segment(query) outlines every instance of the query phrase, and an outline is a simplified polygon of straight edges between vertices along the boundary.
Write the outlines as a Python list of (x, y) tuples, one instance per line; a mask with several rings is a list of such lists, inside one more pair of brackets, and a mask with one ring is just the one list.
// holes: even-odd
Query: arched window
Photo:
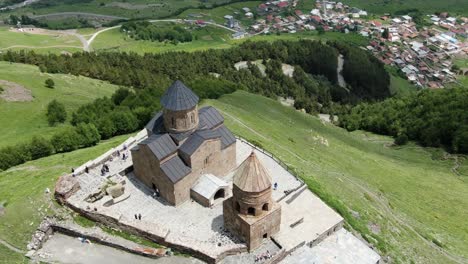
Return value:
[(194, 120), (194, 115), (192, 112), (191, 117), (191, 122), (192, 124), (195, 123)]
[(175, 126), (175, 118), (173, 117), (171, 118), (172, 124), (172, 126)]
[(264, 211), (268, 211), (269, 209), (269, 205), (270, 204), (266, 203), (262, 206), (262, 210)]
[(248, 210), (248, 215), (252, 215), (255, 216), (255, 208), (251, 207), (249, 207)]
[(236, 202), (235, 207), (235, 208), (237, 212), (240, 212), (240, 206), (239, 202)]

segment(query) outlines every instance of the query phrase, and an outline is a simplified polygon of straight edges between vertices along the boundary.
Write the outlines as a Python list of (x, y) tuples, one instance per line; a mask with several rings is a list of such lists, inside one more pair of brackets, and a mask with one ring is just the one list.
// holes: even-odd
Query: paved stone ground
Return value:
[(344, 229), (340, 229), (313, 248), (305, 246), (298, 249), (284, 259), (281, 263), (284, 264), (308, 264), (317, 263), (352, 264), (358, 263), (361, 264), (375, 264), (381, 257), (360, 240)]
[(133, 263), (148, 264), (202, 264), (203, 262), (193, 258), (188, 258), (176, 256), (171, 256), (154, 259), (136, 255), (109, 247), (93, 243), (93, 244), (82, 243), (76, 238), (57, 233), (52, 236), (36, 254), (35, 259), (49, 263), (80, 264), (100, 264), (104, 263), (123, 264)]
[[(107, 162), (111, 171), (106, 175), (100, 176), (100, 165), (88, 172), (77, 176), (82, 189), (68, 199), (69, 203), (86, 210), (95, 210), (99, 213), (117, 219), (122, 223), (144, 230), (165, 238), (167, 242), (192, 248), (210, 256), (215, 257), (228, 250), (239, 250), (247, 247), (224, 229), (222, 210), (222, 204), (218, 200), (212, 208), (206, 208), (193, 201), (189, 201), (177, 207), (170, 206), (161, 199), (152, 197), (153, 191), (142, 184), (132, 173), (123, 176), (118, 174), (133, 164), (130, 157), (123, 161), (120, 157), (114, 157), (112, 161)], [(342, 218), (305, 187), (291, 193), (285, 198), (281, 200), (282, 210), (282, 220), (281, 231), (274, 238), (285, 250), (289, 250), (304, 242), (311, 242), (341, 222)], [(301, 182), (282, 167), (275, 160), (260, 152), (255, 150), (258, 157), (272, 177), (272, 183), (278, 183), (278, 189), (273, 191), (273, 199), (278, 200), (285, 195), (285, 191), (295, 189), (301, 186)], [(111, 206), (105, 205), (111, 198), (107, 196), (92, 204), (83, 200), (107, 182), (108, 178), (118, 181), (125, 181), (125, 195), (130, 195), (129, 198)], [(253, 150), (249, 145), (237, 140), (237, 164), (242, 163)], [(255, 254), (242, 254), (226, 258), (227, 263), (251, 263), (255, 258)], [(129, 154), (128, 150), (124, 152), (121, 146), (86, 164), (90, 165), (99, 160), (107, 159), (106, 156), (118, 149), (123, 153)], [(232, 185), (233, 171), (224, 177), (224, 180)], [(293, 228), (289, 226), (301, 218), (305, 218), (302, 223)], [(142, 214), (142, 220), (135, 220), (134, 214)], [(133, 143), (127, 143), (128, 149), (132, 148)], [(274, 243), (266, 243), (266, 248)], [(136, 139), (142, 139), (141, 135)], [(270, 251), (274, 252), (274, 246)]]
[(265, 239), (262, 245), (254, 251), (249, 253), (244, 253), (226, 257), (219, 263), (224, 264), (240, 264), (238, 263), (247, 264), (257, 264), (266, 263), (268, 259), (261, 259), (256, 261), (257, 258), (263, 256), (267, 254), (274, 255), (278, 253), (280, 249), (273, 241), (269, 239)]
[[(280, 232), (273, 236), (283, 247), (287, 252), (303, 242), (308, 243), (313, 241), (323, 234), (328, 232), (343, 221), (343, 218), (329, 207), (309, 190), (306, 185), (300, 189), (287, 197), (281, 201), (282, 213), (281, 225)], [(297, 222), (303, 218), (303, 222), (292, 227), (290, 226)]]

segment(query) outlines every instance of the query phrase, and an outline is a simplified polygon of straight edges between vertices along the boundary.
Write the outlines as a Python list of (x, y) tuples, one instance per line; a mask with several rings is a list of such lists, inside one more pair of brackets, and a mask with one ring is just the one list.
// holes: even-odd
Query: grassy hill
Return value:
[(38, 52), (46, 53), (50, 51), (54, 51), (58, 53), (64, 51), (73, 52), (82, 50), (82, 45), (78, 38), (69, 35), (57, 34), (48, 35), (44, 34), (33, 34), (26, 32), (14, 32), (10, 30), (10, 27), (2, 26), (0, 28), (0, 52), (8, 50), (28, 50), (33, 49)]
[(298, 112), (291, 108), (284, 107), (275, 101), (243, 92), (237, 92), (219, 99), (205, 102), (220, 109), (224, 115), (228, 126), (236, 134), (259, 143), (298, 171), (313, 191), (341, 200), (349, 210), (355, 213), (351, 220), (374, 231), (376, 236), (384, 241), (382, 246), (387, 249), (390, 255), (399, 262), (408, 263), (412, 260), (418, 263), (452, 263), (451, 259), (443, 254), (462, 256), (468, 259), (468, 226), (465, 219), (468, 214), (468, 161), (463, 160), (459, 171), (463, 176), (458, 176), (452, 172), (456, 162), (452, 159), (442, 159), (442, 151), (438, 149), (427, 149), (411, 144), (401, 148), (387, 147), (393, 139), (362, 132), (350, 133), (329, 124), (324, 124), (318, 119)]
[[(79, 77), (61, 74), (46, 74), (39, 71), (38, 67), (34, 66), (19, 64), (11, 64), (7, 62), (0, 62), (0, 80), (5, 80), (18, 84), (31, 91), (34, 98), (32, 102), (8, 102), (0, 98), (0, 139), (0, 147), (11, 145), (28, 140), (34, 135), (39, 135), (48, 136), (65, 128), (66, 124), (56, 127), (50, 127), (47, 122), (45, 113), (46, 113), (47, 104), (54, 99), (64, 103), (70, 118), (71, 113), (80, 106), (97, 98), (105, 96), (110, 96), (118, 87), (105, 82), (84, 77)], [(45, 88), (44, 83), (47, 78), (52, 78), (55, 83), (55, 89)]]
[[(444, 160), (442, 150), (421, 148), (413, 144), (400, 148), (388, 147), (391, 138), (360, 132), (350, 133), (313, 117), (283, 106), (276, 101), (240, 91), (233, 94), (224, 96), (218, 100), (207, 100), (203, 104), (216, 106), (225, 117), (227, 126), (236, 134), (259, 144), (279, 157), (297, 171), (305, 180), (311, 189), (331, 204), (343, 204), (347, 210), (343, 213), (349, 222), (362, 228), (364, 235), (372, 241), (371, 232), (382, 241), (379, 246), (388, 252), (396, 263), (455, 263), (451, 258), (468, 257), (468, 227), (465, 220), (468, 213), (468, 161), (458, 158), (460, 177), (452, 172), (456, 162), (449, 156)], [(0, 198), (6, 202), (6, 214), (0, 217), (0, 238), (23, 250), (27, 241), (42, 215), (49, 213), (50, 195), (43, 194), (46, 187), (51, 188), (59, 175), (84, 162), (95, 157), (124, 140), (125, 135), (101, 143), (95, 147), (33, 161), (0, 173)], [(9, 254), (20, 260), (20, 256), (0, 246), (0, 257)]]
[[(66, 12), (81, 12), (121, 17), (131, 18), (152, 17), (150, 18), (166, 17), (171, 15), (182, 9), (192, 7), (204, 6), (209, 7), (215, 4), (221, 4), (228, 3), (229, 0), (148, 0), (88, 0), (84, 1), (66, 0), (43, 0), (38, 3), (26, 7), (14, 10), (13, 13), (20, 14), (32, 14), (37, 15)], [(10, 13), (4, 13), (7, 15)]]
[[(75, 151), (70, 153), (59, 154), (38, 160), (29, 162), (22, 165), (0, 173), (0, 203), (4, 204), (6, 213), (2, 216), (0, 214), (0, 238), (15, 247), (25, 251), (27, 242), (31, 239), (31, 235), (44, 216), (53, 214), (53, 209), (57, 206), (53, 199), (53, 194), (45, 194), (46, 187), (52, 191), (56, 181), (60, 175), (70, 172), (70, 168), (78, 166), (96, 157), (105, 152), (109, 149), (118, 145), (131, 135), (126, 136), (120, 136), (109, 140), (103, 141), (98, 145), (94, 147)], [(0, 263), (18, 263), (23, 262), (22, 254), (16, 253), (0, 244)]]

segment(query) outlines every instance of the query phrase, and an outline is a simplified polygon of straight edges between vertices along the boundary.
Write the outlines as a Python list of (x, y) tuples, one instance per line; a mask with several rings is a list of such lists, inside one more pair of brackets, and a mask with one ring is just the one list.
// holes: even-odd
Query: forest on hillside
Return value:
[[(97, 143), (101, 139), (132, 132), (143, 127), (160, 107), (159, 99), (173, 80), (182, 80), (202, 98), (217, 98), (222, 95), (240, 89), (270, 97), (275, 99), (279, 96), (295, 98), (295, 108), (305, 109), (308, 113), (331, 112), (335, 105), (382, 99), (389, 95), (389, 77), (382, 64), (371, 55), (357, 48), (338, 43), (324, 43), (316, 41), (302, 40), (301, 41), (253, 42), (246, 42), (238, 47), (225, 50), (211, 50), (191, 53), (183, 52), (138, 55), (134, 53), (76, 53), (72, 55), (39, 55), (33, 51), (7, 52), (0, 55), (0, 60), (37, 65), (42, 72), (80, 75), (107, 81), (122, 86), (111, 98), (101, 98), (81, 107), (72, 114), (71, 122), (76, 128), (61, 136), (57, 135), (51, 143), (52, 147), (43, 140), (39, 140), (43, 146), (48, 145), (47, 150), (41, 153), (64, 152)], [(0, 169), (5, 169), (31, 159), (31, 144), (0, 150), (0, 156), (4, 160), (0, 164)], [(345, 89), (337, 85), (337, 60), (339, 52), (343, 53), (346, 61), (343, 71), (346, 80), (350, 85)], [(294, 73), (292, 77), (285, 75), (282, 69), (283, 64), (294, 65)], [(241, 61), (248, 61), (246, 69), (235, 70), (234, 64)], [(251, 61), (261, 60), (265, 68), (264, 73)], [(86, 130), (89, 136), (75, 137)]]
[(405, 144), (409, 139), (419, 141), (423, 146), (440, 147), (446, 147), (449, 151), (459, 153), (468, 153), (468, 103), (465, 98), (468, 98), (468, 90), (464, 88), (454, 88), (456, 89), (427, 90), (419, 91), (417, 94), (401, 98), (397, 97), (374, 103), (361, 103), (354, 107), (348, 112), (339, 117), (340, 125), (350, 131), (361, 129), (395, 137), (395, 144)]

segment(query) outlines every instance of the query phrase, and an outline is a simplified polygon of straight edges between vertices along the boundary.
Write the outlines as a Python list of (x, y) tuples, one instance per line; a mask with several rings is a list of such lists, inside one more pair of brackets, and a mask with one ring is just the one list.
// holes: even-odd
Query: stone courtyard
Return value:
[[(289, 253), (304, 245), (314, 246), (331, 234), (342, 228), (343, 219), (317, 197), (298, 179), (279, 164), (272, 158), (241, 140), (237, 140), (236, 147), (237, 165), (243, 162), (253, 150), (272, 178), (271, 183), (277, 183), (277, 189), (273, 191), (272, 198), (282, 205), (282, 220), (280, 232), (272, 237), (273, 240), (265, 239), (265, 245), (253, 252), (247, 253), (246, 245), (224, 229), (222, 201), (230, 197), (218, 198), (212, 207), (205, 207), (192, 200), (186, 202), (176, 207), (170, 205), (136, 178), (131, 171), (132, 162), (129, 149), (145, 138), (145, 130), (118, 147), (111, 150), (97, 159), (89, 162), (74, 171), (81, 188), (65, 200), (69, 205), (82, 211), (106, 217), (125, 226), (129, 226), (163, 239), (165, 244), (179, 248), (185, 248), (202, 254), (215, 262), (235, 263), (243, 259), (242, 263), (256, 263), (255, 259), (264, 248), (271, 248), (270, 253)], [(116, 182), (124, 182), (125, 191), (123, 195), (112, 203), (112, 197), (106, 195), (101, 199), (92, 203), (84, 201), (92, 194), (97, 192), (101, 186), (108, 184), (109, 180)], [(101, 176), (101, 167), (105, 161), (111, 171)], [(235, 170), (222, 178), (232, 186), (232, 180)], [(141, 220), (134, 217), (141, 213)], [(88, 174), (84, 170), (85, 166), (89, 168)], [(120, 156), (115, 155), (118, 149)], [(128, 158), (122, 159), (123, 154)]]

